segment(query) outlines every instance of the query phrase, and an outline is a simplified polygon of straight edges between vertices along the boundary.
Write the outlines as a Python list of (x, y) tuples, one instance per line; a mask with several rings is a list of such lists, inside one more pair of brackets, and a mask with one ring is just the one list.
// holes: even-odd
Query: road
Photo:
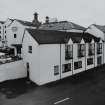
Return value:
[(26, 82), (26, 79), (23, 79), (11, 81), (5, 82), (1, 84), (0, 85), (0, 105), (105, 105), (105, 64), (104, 66), (91, 70), (86, 71), (88, 72), (81, 73), (75, 76), (67, 78), (63, 80), (48, 84), (40, 87), (31, 82), (31, 83)]

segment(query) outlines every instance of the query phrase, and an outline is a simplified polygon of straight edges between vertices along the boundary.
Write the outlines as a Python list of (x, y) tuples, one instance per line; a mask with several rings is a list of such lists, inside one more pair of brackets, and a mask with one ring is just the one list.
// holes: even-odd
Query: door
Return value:
[(27, 71), (27, 77), (29, 80), (29, 71), (30, 67), (29, 62), (26, 63)]

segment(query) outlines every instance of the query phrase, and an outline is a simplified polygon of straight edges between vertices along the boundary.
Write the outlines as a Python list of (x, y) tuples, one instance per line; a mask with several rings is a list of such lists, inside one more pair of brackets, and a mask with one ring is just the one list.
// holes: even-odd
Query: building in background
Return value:
[(42, 24), (39, 28), (39, 29), (46, 30), (50, 30), (61, 31), (70, 32), (74, 32), (81, 33), (85, 31), (87, 29), (84, 27), (79, 25), (72, 22), (66, 21), (59, 21), (57, 20), (53, 22), (52, 23), (47, 15), (45, 23)]
[(3, 45), (2, 43), (3, 35), (3, 27), (4, 21), (0, 21), (0, 47), (4, 46)]

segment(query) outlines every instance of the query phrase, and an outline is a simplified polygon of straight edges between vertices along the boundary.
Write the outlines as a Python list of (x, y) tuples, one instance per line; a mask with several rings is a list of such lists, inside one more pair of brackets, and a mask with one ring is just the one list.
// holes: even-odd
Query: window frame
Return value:
[[(78, 61), (74, 62), (74, 70), (76, 70), (82, 68), (82, 61)], [(75, 64), (77, 63), (78, 63), (76, 67)], [(81, 63), (81, 64), (80, 65), (80, 63)]]
[[(72, 71), (71, 67), (71, 63), (66, 63), (68, 64), (62, 64), (62, 73), (64, 73)], [(67, 65), (67, 69), (66, 67)]]
[(14, 34), (14, 38), (17, 38), (17, 34)]
[(28, 46), (28, 52), (31, 53), (32, 53), (32, 46)]
[[(85, 53), (86, 53), (85, 49), (85, 44), (78, 44), (78, 50), (77, 48), (78, 52), (78, 57), (85, 57)], [(82, 48), (83, 46), (84, 48)]]
[(95, 44), (93, 43), (89, 43), (88, 46), (88, 56), (91, 56), (95, 54)]
[(54, 68), (54, 76), (60, 75), (59, 74), (59, 65), (55, 65)]
[[(87, 58), (87, 66), (95, 64), (94, 63), (93, 58)], [(92, 63), (91, 61), (92, 59)], [(89, 60), (90, 60), (90, 61), (89, 62)]]
[(68, 60), (73, 59), (73, 45), (71, 44), (65, 44), (65, 60)]
[(97, 43), (97, 54), (102, 54), (102, 43)]

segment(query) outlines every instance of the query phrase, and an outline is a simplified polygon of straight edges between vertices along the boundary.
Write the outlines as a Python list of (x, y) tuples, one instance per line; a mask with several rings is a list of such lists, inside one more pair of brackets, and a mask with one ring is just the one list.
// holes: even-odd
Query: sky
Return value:
[(28, 21), (32, 21), (33, 20), (33, 16), (34, 12), (38, 12), (39, 16), (39, 20), (42, 22), (44, 22), (46, 16), (49, 16), (51, 18), (58, 18), (59, 22), (61, 20), (67, 20), (78, 24), (86, 27), (90, 25), (90, 24), (94, 24), (105, 25), (105, 0), (0, 0), (0, 21), (4, 21), (8, 18), (12, 18), (24, 20)]

